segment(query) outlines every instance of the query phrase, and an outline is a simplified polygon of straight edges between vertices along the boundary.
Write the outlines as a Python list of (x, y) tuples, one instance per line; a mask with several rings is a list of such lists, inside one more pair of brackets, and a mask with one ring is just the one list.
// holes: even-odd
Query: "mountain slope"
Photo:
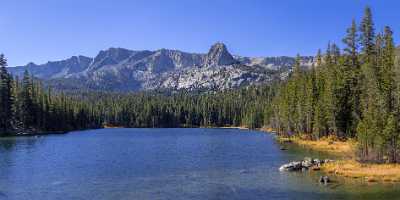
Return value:
[[(8, 68), (13, 75), (22, 76), (24, 71), (27, 70), (34, 76), (59, 89), (85, 89), (119, 91), (133, 91), (159, 89), (205, 89), (218, 90), (265, 83), (278, 78), (289, 71), (294, 62), (294, 58), (288, 57), (252, 58), (246, 57), (232, 56), (226, 47), (223, 43), (217, 43), (212, 46), (207, 54), (189, 53), (176, 50), (161, 49), (154, 51), (136, 51), (120, 48), (112, 48), (100, 51), (96, 57), (92, 58), (81, 56), (74, 56), (68, 59), (62, 61), (50, 62), (42, 65), (38, 65), (31, 63), (25, 66)], [(303, 57), (303, 66), (310, 66), (312, 62), (312, 57)]]

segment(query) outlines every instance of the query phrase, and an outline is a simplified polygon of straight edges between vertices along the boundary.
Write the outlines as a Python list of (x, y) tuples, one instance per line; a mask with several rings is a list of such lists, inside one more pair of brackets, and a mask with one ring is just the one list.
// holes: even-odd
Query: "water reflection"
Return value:
[(14, 149), (14, 147), (16, 143), (16, 139), (14, 138), (0, 138), (0, 150), (9, 151), (15, 150)]
[(0, 138), (0, 151), (5, 152), (10, 151), (14, 151), (19, 149), (20, 148), (26, 150), (35, 149), (38, 142), (40, 142), (39, 143), (44, 141), (45, 137), (41, 136), (20, 136), (18, 137), (4, 137)]

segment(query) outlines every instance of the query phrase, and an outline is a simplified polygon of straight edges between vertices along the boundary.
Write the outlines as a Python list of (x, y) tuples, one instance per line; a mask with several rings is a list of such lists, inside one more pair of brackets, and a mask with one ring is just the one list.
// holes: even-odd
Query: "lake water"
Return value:
[(317, 156), (324, 159), (327, 156), (292, 146), (288, 151), (282, 151), (271, 135), (254, 131), (231, 129), (103, 129), (99, 130), (79, 131), (63, 135), (52, 135), (36, 137), (0, 138), (0, 199), (96, 199), (100, 199), (177, 200), (192, 199), (196, 200), (211, 199), (308, 199), (400, 199), (400, 186), (395, 184), (378, 184), (370, 185), (357, 181), (344, 184), (344, 180), (339, 179), (336, 183), (325, 186), (318, 183), (319, 172), (302, 172), (288, 173), (278, 171), (279, 166), (292, 160), (301, 159), (305, 156)]

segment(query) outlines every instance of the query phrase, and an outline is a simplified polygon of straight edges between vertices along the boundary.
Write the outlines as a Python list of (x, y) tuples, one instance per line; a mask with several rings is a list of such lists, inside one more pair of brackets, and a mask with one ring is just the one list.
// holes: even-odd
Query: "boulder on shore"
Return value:
[(279, 169), (281, 171), (297, 171), (302, 169), (302, 162), (290, 162), (290, 163), (282, 165)]
[(300, 161), (294, 161), (283, 165), (278, 169), (281, 171), (300, 171), (300, 170), (304, 171), (310, 169), (308, 168), (318, 169), (320, 168), (322, 164), (330, 162), (334, 161), (333, 160), (325, 159), (326, 160), (315, 159), (309, 158), (307, 157)]

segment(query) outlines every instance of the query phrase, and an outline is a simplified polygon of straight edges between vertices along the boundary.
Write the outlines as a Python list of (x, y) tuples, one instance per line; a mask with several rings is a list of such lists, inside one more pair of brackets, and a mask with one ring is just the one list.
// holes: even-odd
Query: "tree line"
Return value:
[(78, 92), (74, 94), (69, 94), (82, 101), (91, 102), (100, 115), (102, 123), (107, 126), (128, 127), (156, 127), (161, 128), (184, 127), (212, 127), (235, 126), (243, 126), (251, 128), (257, 128), (263, 126), (268, 118), (267, 115), (270, 111), (270, 104), (276, 90), (274, 86), (264, 85), (266, 86), (248, 87), (235, 90), (231, 90), (216, 92), (195, 92), (191, 91), (167, 92), (166, 91), (140, 92), (126, 94), (122, 93), (98, 92)]
[(186, 91), (172, 92), (162, 91), (127, 93), (123, 93), (84, 91), (54, 91), (26, 73), (23, 78), (13, 77), (6, 71), (7, 62), (4, 55), (0, 55), (0, 135), (60, 131), (67, 131), (91, 128), (100, 128), (105, 126), (130, 127), (210, 127), (233, 126), (244, 126), (252, 128), (260, 127), (265, 123), (272, 99), (276, 90), (274, 86), (256, 86), (244, 88), (237, 90), (230, 90), (218, 92), (200, 92)]
[(398, 123), (400, 115), (400, 74), (398, 62), (395, 53), (396, 49), (393, 39), (393, 33), (390, 27), (386, 26), (382, 32), (376, 33), (370, 8), (367, 7), (361, 22), (358, 27), (354, 19), (343, 40), (344, 47), (343, 51), (335, 44), (329, 44), (325, 53), (318, 52), (315, 63), (310, 70), (302, 69), (298, 58), (289, 79), (281, 85), (272, 105), (273, 115), (269, 123), (282, 134), (301, 134), (311, 139), (318, 139), (325, 136), (333, 135), (343, 139), (354, 138), (358, 141), (358, 152), (360, 161), (389, 162), (400, 162), (400, 131)]
[(1, 53), (0, 58), (0, 135), (4, 135), (28, 133), (35, 133), (55, 131), (65, 131), (100, 127), (101, 123), (99, 115), (92, 105), (87, 102), (82, 102), (66, 96), (61, 93), (53, 93), (51, 89), (43, 87), (40, 81), (36, 80), (26, 72), (22, 78), (13, 77), (8, 73), (6, 68), (7, 64), (6, 58)]

